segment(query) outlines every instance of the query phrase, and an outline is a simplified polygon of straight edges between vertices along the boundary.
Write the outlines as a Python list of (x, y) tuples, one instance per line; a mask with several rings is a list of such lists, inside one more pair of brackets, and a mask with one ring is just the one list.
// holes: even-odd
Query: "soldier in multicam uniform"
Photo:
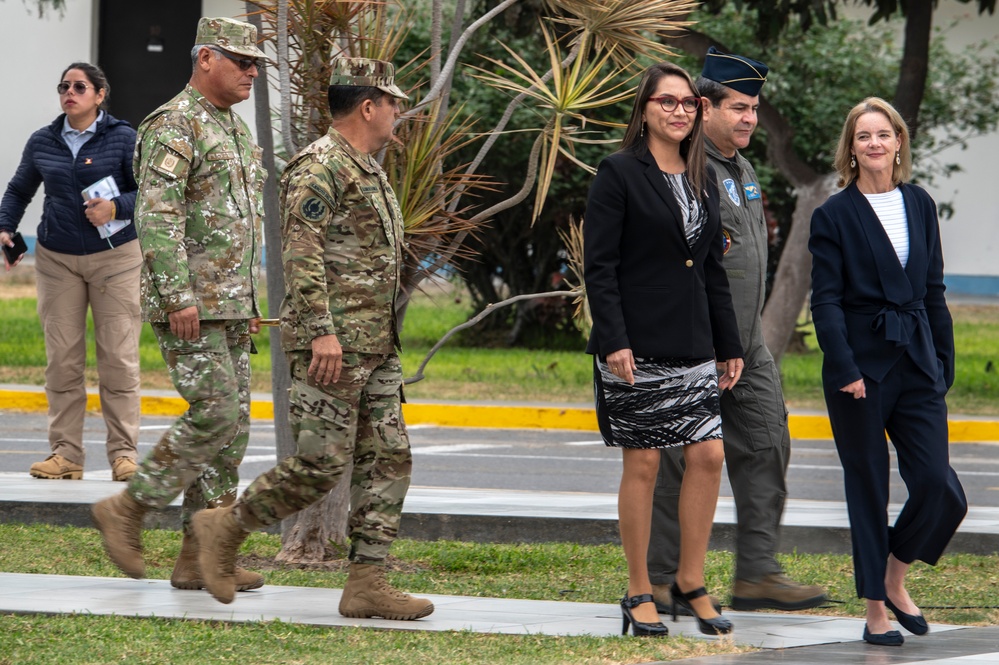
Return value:
[(350, 571), (338, 610), (345, 616), (408, 620), (425, 617), (433, 611), (432, 603), (395, 590), (385, 579), (384, 562), (396, 534), (411, 475), (411, 453), (401, 411), (401, 366), (396, 350), (399, 343), (395, 304), (399, 289), (404, 225), (399, 205), (382, 169), (371, 155), (391, 141), (401, 99), (407, 98), (395, 84), (392, 64), (371, 59), (334, 59), (328, 96), (333, 122), (328, 134), (307, 147), (290, 162), (282, 179), (283, 247), (287, 293), (282, 306), (282, 344), (292, 368), (291, 422), (297, 441), (298, 453), (256, 479), (232, 507), (197, 512), (192, 521), (201, 547), (200, 562), (207, 588), (219, 602), (232, 602), (237, 582), (233, 574), (236, 551), (249, 532), (275, 523), (325, 497), (351, 461)]
[[(175, 387), (190, 407), (162, 437), (123, 492), (95, 504), (92, 512), (111, 560), (128, 575), (138, 578), (145, 574), (140, 540), (142, 517), (147, 510), (162, 509), (183, 491), (181, 552), (170, 580), (174, 588), (203, 589), (190, 519), (197, 510), (231, 504), (236, 499), (237, 469), (248, 443), (249, 431), (251, 333), (259, 331), (258, 270), (264, 174), (260, 149), (253, 142), (246, 124), (230, 107), (248, 98), (264, 54), (256, 45), (256, 27), (227, 18), (201, 18), (192, 55), (193, 73), (188, 87), (146, 118), (140, 126), (133, 163), (139, 186), (135, 218), (144, 260), (142, 279), (143, 315), (152, 325)], [(262, 587), (263, 576), (238, 569), (236, 583), (240, 590)]]

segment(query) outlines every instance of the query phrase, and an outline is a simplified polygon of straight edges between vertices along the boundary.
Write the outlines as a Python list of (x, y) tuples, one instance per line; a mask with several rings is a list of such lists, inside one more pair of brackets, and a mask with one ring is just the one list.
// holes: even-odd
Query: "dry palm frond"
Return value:
[(657, 58), (670, 57), (676, 55), (666, 42), (692, 23), (686, 17), (701, 4), (696, 0), (546, 0), (554, 15), (553, 19), (570, 27), (576, 34), (577, 39), (592, 39), (596, 50), (610, 52), (619, 68), (630, 66), (633, 57), (639, 54)]
[(496, 73), (477, 67), (475, 77), (496, 88), (533, 99), (539, 109), (547, 109), (551, 112), (543, 130), (544, 143), (541, 153), (533, 219), (537, 219), (546, 200), (559, 153), (564, 154), (577, 163), (571, 150), (567, 150), (562, 143), (574, 141), (574, 128), (567, 123), (570, 119), (585, 123), (612, 126), (617, 123), (598, 122), (587, 119), (583, 112), (614, 104), (627, 98), (631, 93), (630, 89), (621, 90), (629, 81), (622, 81), (617, 70), (611, 67), (609, 73), (602, 74), (612, 54), (606, 53), (590, 60), (585, 44), (577, 44), (578, 52), (568, 67), (563, 67), (566, 57), (548, 29), (542, 23), (541, 30), (544, 37), (552, 74), (550, 82), (510, 47), (503, 46), (517, 66), (507, 64), (495, 59), (487, 58), (501, 73)]
[[(306, 145), (327, 132), (330, 122), (327, 97), (331, 60), (337, 56), (366, 57), (392, 61), (408, 32), (408, 11), (393, 2), (375, 1), (309, 0), (289, 0), (288, 14), (291, 117), (282, 120), (291, 123), (292, 137), (297, 145)], [(264, 24), (261, 36), (263, 40), (277, 42), (277, 3), (272, 0), (251, 0), (258, 8)]]
[(439, 112), (439, 100), (428, 106), (418, 115), (410, 118), (399, 126), (399, 139), (405, 150), (395, 150), (387, 154), (384, 165), (395, 190), (406, 222), (407, 248), (412, 257), (422, 259), (448, 245), (449, 239), (460, 233), (474, 233), (480, 224), (468, 219), (469, 207), (449, 212), (449, 203), (459, 192), (472, 195), (485, 190), (495, 190), (497, 183), (489, 176), (465, 174), (465, 164), (448, 167), (443, 166), (459, 151), (475, 140), (470, 119), (459, 123), (462, 108), (452, 109), (442, 122), (434, 122)]
[(573, 302), (575, 308), (573, 317), (578, 328), (587, 336), (592, 325), (592, 320), (586, 296), (584, 277), (582, 219), (577, 223), (570, 218), (567, 232), (559, 229), (558, 234), (566, 248), (567, 254), (567, 262), (570, 275), (565, 278), (567, 284), (576, 295)]

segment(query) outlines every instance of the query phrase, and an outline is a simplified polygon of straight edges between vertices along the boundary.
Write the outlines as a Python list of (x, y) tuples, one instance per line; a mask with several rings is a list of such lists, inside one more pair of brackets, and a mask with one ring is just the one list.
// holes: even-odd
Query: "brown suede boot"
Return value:
[(240, 546), (250, 533), (240, 527), (233, 513), (234, 505), (222, 508), (201, 510), (192, 517), (191, 526), (198, 548), (198, 562), (205, 587), (217, 601), (227, 604), (233, 601), (236, 589), (235, 559)]
[(339, 613), (344, 616), (354, 618), (364, 618), (379, 617), (396, 620), (413, 620), (428, 616), (433, 612), (434, 606), (429, 600), (417, 598), (396, 589), (387, 582), (384, 566), (369, 564), (350, 563), (348, 576), (339, 605)]
[[(187, 590), (199, 590), (204, 588), (204, 583), (201, 577), (198, 561), (198, 549), (196, 539), (191, 535), (185, 533), (182, 542), (182, 547), (171, 576), (171, 585), (176, 588)], [(264, 583), (264, 576), (250, 571), (235, 566), (236, 591), (246, 591), (262, 587)]]
[(737, 611), (748, 611), (764, 609), (791, 611), (813, 608), (823, 604), (828, 600), (823, 589), (816, 585), (803, 585), (787, 577), (781, 573), (773, 573), (765, 576), (759, 581), (735, 580), (731, 608)]
[(142, 520), (147, 509), (135, 501), (127, 492), (127, 490), (93, 504), (92, 516), (97, 528), (101, 533), (104, 547), (112, 562), (126, 574), (134, 578), (142, 578), (144, 574), (144, 565), (141, 541)]
[(83, 466), (78, 464), (73, 463), (60, 455), (56, 454), (50, 454), (44, 461), (32, 464), (29, 470), (30, 475), (37, 478), (48, 479), (59, 479), (78, 480), (83, 478)]
[(115, 481), (125, 482), (129, 481), (136, 472), (138, 468), (135, 460), (125, 456), (122, 456), (115, 459), (112, 464), (112, 480)]

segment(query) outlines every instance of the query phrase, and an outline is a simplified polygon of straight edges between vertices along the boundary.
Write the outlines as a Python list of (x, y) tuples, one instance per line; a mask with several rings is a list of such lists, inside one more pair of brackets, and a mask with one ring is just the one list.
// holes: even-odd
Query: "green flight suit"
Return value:
[[(721, 200), (721, 219), (728, 246), (722, 262), (726, 269), (745, 355), (745, 369), (734, 389), (721, 394), (722, 429), (727, 470), (737, 510), (735, 579), (754, 581), (782, 570), (775, 557), (786, 492), (785, 476), (790, 453), (788, 418), (777, 367), (763, 340), (761, 314), (764, 305), (768, 244), (760, 184), (750, 163), (738, 153), (730, 161), (705, 137), (708, 158), (715, 171)], [(678, 502), (684, 467), (682, 447), (663, 450), (653, 505), (652, 527), (648, 559), (650, 579), (653, 584), (671, 584), (678, 565), (680, 538)]]

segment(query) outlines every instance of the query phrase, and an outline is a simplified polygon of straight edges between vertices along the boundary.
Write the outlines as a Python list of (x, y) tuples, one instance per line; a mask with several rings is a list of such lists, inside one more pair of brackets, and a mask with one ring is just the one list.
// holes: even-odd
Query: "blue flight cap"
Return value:
[(708, 50), (701, 76), (742, 93), (751, 96), (758, 96), (766, 80), (769, 69), (765, 64), (739, 55), (724, 54), (712, 46)]

